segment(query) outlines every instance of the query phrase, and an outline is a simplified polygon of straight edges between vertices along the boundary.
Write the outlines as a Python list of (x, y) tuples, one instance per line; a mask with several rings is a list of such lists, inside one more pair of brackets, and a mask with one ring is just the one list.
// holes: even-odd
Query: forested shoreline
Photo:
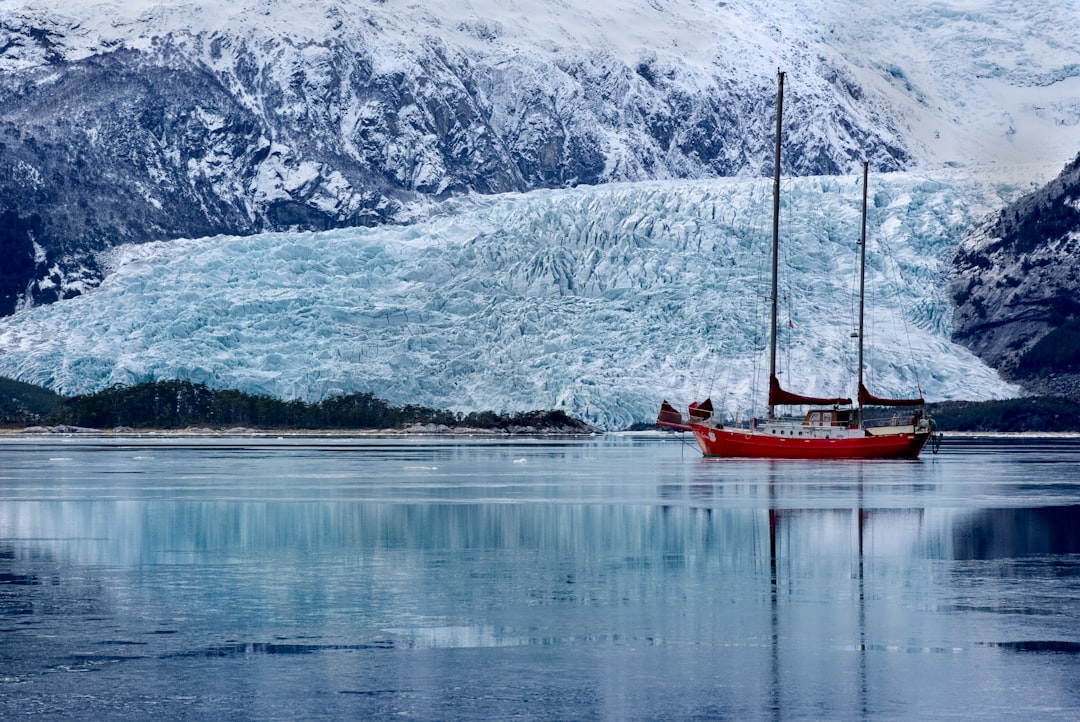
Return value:
[(204, 428), (221, 430), (239, 427), (282, 430), (388, 430), (423, 426), (433, 430), (476, 429), (514, 433), (593, 433), (592, 427), (560, 410), (539, 410), (512, 413), (489, 411), (462, 413), (416, 405), (396, 407), (366, 392), (334, 397), (317, 402), (287, 401), (230, 390), (216, 390), (188, 381), (165, 381), (113, 387), (92, 394), (64, 397), (42, 388), (0, 378), (0, 425), (12, 428), (35, 426), (104, 429), (126, 428), (131, 430)]
[[(333, 397), (318, 402), (288, 401), (231, 390), (216, 390), (188, 381), (164, 381), (114, 387), (94, 393), (67, 397), (33, 385), (0, 377), (0, 427), (14, 429), (38, 426), (100, 429), (165, 430), (196, 428), (223, 430), (239, 427), (274, 430), (387, 430), (427, 427), (433, 430), (475, 429), (512, 433), (593, 433), (596, 429), (560, 410), (539, 410), (511, 413), (490, 411), (456, 412), (417, 405), (393, 406), (367, 392)], [(953, 401), (928, 404), (927, 409), (941, 431), (961, 432), (1044, 433), (1080, 432), (1080, 402), (1071, 398), (1043, 396), (981, 402)], [(656, 429), (649, 420), (633, 425), (630, 430)]]

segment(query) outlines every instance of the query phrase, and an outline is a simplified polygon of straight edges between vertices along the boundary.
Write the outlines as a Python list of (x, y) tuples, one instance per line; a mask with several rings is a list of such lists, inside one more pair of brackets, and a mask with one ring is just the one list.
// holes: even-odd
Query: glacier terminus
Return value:
[[(152, 380), (181, 379), (289, 399), (313, 400), (364, 390), (395, 404), (415, 403), (454, 410), (559, 408), (608, 430), (651, 419), (661, 394), (683, 403), (711, 395), (719, 413), (747, 417), (766, 401), (753, 395), (765, 370), (764, 324), (770, 187), (766, 179), (734, 178), (693, 181), (656, 181), (452, 199), (432, 208), (429, 216), (413, 223), (366, 228), (216, 237), (117, 247), (99, 260), (107, 272), (101, 285), (76, 298), (24, 309), (0, 321), (0, 374), (72, 394)], [(874, 352), (867, 360), (868, 382), (887, 395), (920, 385), (928, 400), (1007, 398), (1020, 392), (950, 339), (952, 315), (943, 284), (960, 230), (1015, 189), (972, 181), (958, 171), (932, 174), (898, 173), (875, 176), (870, 199), (869, 238), (888, 252), (873, 253), (866, 280), (876, 313), (866, 321)], [(805, 382), (808, 393), (831, 393), (833, 380), (854, 370), (852, 291), (860, 198), (859, 178), (848, 174), (785, 180), (783, 219), (789, 285), (781, 288), (781, 369), (788, 363), (815, 371)]]

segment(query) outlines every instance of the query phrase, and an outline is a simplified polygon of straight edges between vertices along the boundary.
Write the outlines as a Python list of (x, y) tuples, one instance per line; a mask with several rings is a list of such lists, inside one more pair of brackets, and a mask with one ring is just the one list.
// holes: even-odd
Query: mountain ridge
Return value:
[[(109, 3), (86, 0), (42, 0), (33, 6), (2, 0), (0, 10), (0, 211), (16, 214), (3, 242), (21, 254), (0, 288), (0, 313), (77, 294), (101, 281), (96, 254), (121, 243), (293, 229), (316, 230), (409, 220), (448, 195), (512, 192), (608, 182), (768, 174), (774, 66), (794, 70), (788, 103), (803, 110), (790, 117), (785, 174), (846, 173), (865, 155), (879, 172), (972, 157), (994, 148), (1010, 158), (1049, 139), (1080, 139), (1080, 59), (1063, 28), (1042, 10), (1007, 2), (976, 12), (911, 1), (863, 10), (905, 32), (878, 38), (830, 3), (804, 1), (783, 7), (754, 0), (707, 6), (685, 0), (533, 6), (528, 10), (485, 0), (443, 3), (247, 0), (222, 6), (194, 1)], [(977, 98), (1003, 103), (1001, 110), (959, 115), (964, 102), (940, 76), (939, 66), (970, 80)], [(1004, 42), (1002, 24), (1037, 39), (1039, 53)], [(978, 43), (989, 38), (999, 44), (1003, 60), (988, 65)]]
[[(1015, 199), (1020, 188), (1073, 156), (1080, 143), (1080, 55), (1067, 14), (1013, 0), (977, 6), (913, 0), (851, 8), (822, 0), (702, 4), (693, 0), (515, 4), (486, 1), (245, 0), (224, 5), (194, 1), (0, 0), (0, 315), (16, 313), (0, 326), (0, 363), (13, 375), (63, 389), (176, 377), (313, 399), (360, 384), (388, 399), (475, 408), (565, 407), (609, 427), (640, 419), (664, 387), (689, 400), (708, 392), (708, 358), (733, 353), (752, 366), (754, 318), (726, 294), (760, 295), (739, 274), (756, 269), (743, 247), (765, 197), (738, 184), (770, 174), (775, 67), (788, 71), (783, 170), (804, 202), (817, 197), (838, 219), (795, 223), (803, 288), (836, 286), (830, 273), (849, 262), (828, 245), (850, 233), (850, 206), (834, 198), (859, 160), (897, 175), (876, 193), (880, 231), (903, 250), (900, 264), (918, 280), (885, 326), (898, 335), (907, 321), (950, 373), (971, 373), (962, 381), (943, 379), (932, 363), (904, 377), (895, 340), (873, 370), (900, 393), (922, 378), (939, 398), (999, 397), (1018, 391), (948, 339), (967, 327), (939, 286), (963, 226)], [(847, 361), (823, 341), (798, 350), (815, 388)], [(733, 411), (750, 407), (749, 381), (743, 375), (723, 382)], [(839, 319), (825, 323), (793, 319), (837, 345), (850, 333)], [(696, 287), (730, 315), (722, 321), (690, 302), (686, 289)], [(1039, 365), (1052, 355), (1044, 345), (1026, 363)], [(228, 266), (228, 251), (246, 260), (250, 270)], [(635, 390), (609, 391), (625, 375)], [(58, 309), (32, 308), (64, 298)]]

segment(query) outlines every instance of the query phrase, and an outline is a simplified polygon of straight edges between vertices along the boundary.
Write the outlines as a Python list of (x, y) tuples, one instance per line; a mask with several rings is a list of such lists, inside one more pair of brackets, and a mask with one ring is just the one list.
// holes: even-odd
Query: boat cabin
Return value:
[(849, 427), (855, 423), (854, 415), (851, 409), (835, 409), (815, 409), (807, 412), (802, 422), (802, 426), (825, 427)]

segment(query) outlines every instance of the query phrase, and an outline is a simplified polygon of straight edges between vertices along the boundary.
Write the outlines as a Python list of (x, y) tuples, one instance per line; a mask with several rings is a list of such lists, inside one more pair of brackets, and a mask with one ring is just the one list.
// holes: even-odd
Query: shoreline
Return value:
[[(126, 427), (108, 429), (68, 426), (34, 426), (22, 428), (0, 428), (0, 438), (46, 439), (53, 438), (256, 438), (317, 438), (336, 439), (361, 438), (479, 437), (490, 438), (566, 437), (581, 438), (609, 435), (640, 435), (679, 438), (678, 434), (663, 429), (602, 431), (560, 428), (512, 427), (505, 429), (491, 429), (472, 427), (451, 427), (429, 424), (396, 429), (272, 429), (245, 427), (233, 427), (226, 429), (215, 429), (207, 427), (187, 427), (183, 429), (137, 429)], [(1061, 440), (1080, 439), (1080, 431), (1027, 431), (1023, 432), (969, 431), (941, 431), (944, 440)]]
[(77, 437), (82, 438), (329, 438), (406, 438), (430, 436), (447, 437), (585, 437), (598, 436), (605, 433), (595, 429), (586, 430), (559, 428), (512, 427), (505, 429), (489, 429), (470, 427), (448, 427), (440, 425), (428, 424), (396, 429), (268, 429), (245, 427), (234, 427), (226, 429), (216, 429), (205, 427), (189, 427), (182, 429), (137, 429), (125, 427), (108, 429), (68, 426), (34, 426), (22, 428), (0, 428), (0, 438), (27, 438), (40, 439)]

